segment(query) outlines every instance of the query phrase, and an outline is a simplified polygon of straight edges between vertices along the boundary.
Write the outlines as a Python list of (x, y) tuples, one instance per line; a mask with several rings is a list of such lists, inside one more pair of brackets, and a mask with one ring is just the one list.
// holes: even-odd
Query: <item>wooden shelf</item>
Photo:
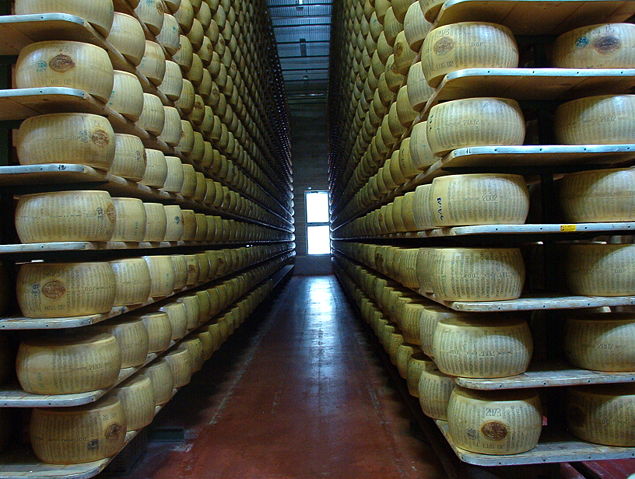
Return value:
[(468, 21), (484, 21), (506, 25), (517, 35), (552, 35), (559, 34), (580, 26), (609, 22), (621, 22), (626, 20), (635, 13), (635, 2), (624, 0), (620, 1), (590, 0), (466, 0), (447, 0), (441, 10), (435, 22), (436, 26)]
[(560, 101), (599, 94), (608, 94), (631, 93), (635, 87), (635, 69), (577, 69), (555, 68), (469, 68), (448, 73), (427, 103), (419, 119), (426, 119), (431, 108), (440, 102), (465, 98), (494, 96), (519, 100), (552, 101)]
[(550, 171), (556, 172), (573, 168), (584, 169), (594, 165), (603, 168), (632, 161), (635, 157), (635, 144), (620, 144), (616, 145), (530, 145), (508, 146), (481, 146), (456, 149), (437, 161), (426, 170), (390, 192), (373, 207), (367, 209), (339, 223), (334, 230), (390, 201), (395, 198), (415, 189), (419, 185), (429, 183), (436, 177), (453, 173), (453, 169), (473, 169), (477, 171), (531, 173)]
[(178, 204), (188, 209), (256, 224), (281, 231), (290, 232), (290, 228), (284, 228), (234, 214), (221, 209), (213, 208), (186, 198), (179, 194), (170, 193), (150, 187), (83, 165), (54, 163), (56, 164), (26, 165), (0, 166), (0, 187), (26, 187), (30, 189), (34, 186), (50, 186), (80, 184), (84, 187), (93, 184), (94, 189), (103, 189), (115, 196), (133, 197), (148, 201)]
[(533, 449), (525, 453), (510, 455), (489, 455), (470, 452), (455, 446), (449, 434), (447, 421), (435, 420), (438, 427), (459, 459), (465, 463), (481, 466), (506, 466), (570, 462), (628, 459), (635, 458), (635, 448), (605, 446), (582, 441), (562, 431), (552, 431), (544, 429), (538, 445)]
[(145, 303), (139, 305), (129, 306), (116, 306), (108, 313), (69, 317), (55, 318), (31, 318), (18, 316), (0, 317), (0, 330), (36, 330), (69, 329), (92, 325), (145, 307), (165, 300), (193, 290), (199, 289), (205, 285), (209, 285), (234, 275), (258, 265), (293, 251), (289, 249), (282, 252), (277, 253), (269, 257), (251, 264), (243, 268), (194, 286), (184, 288), (164, 297), (156, 298), (151, 298)]
[(399, 233), (368, 237), (334, 238), (334, 240), (386, 240), (417, 239), (488, 235), (522, 235), (545, 234), (563, 234), (567, 235), (579, 233), (604, 233), (613, 235), (620, 234), (632, 234), (635, 229), (635, 222), (624, 222), (622, 223), (590, 223), (568, 224), (533, 224), (511, 225), (484, 225), (438, 228), (420, 231)]
[(635, 382), (635, 372), (606, 372), (577, 369), (566, 363), (551, 363), (532, 366), (528, 371), (520, 375), (502, 378), (480, 379), (459, 377), (455, 379), (456, 384), (467, 389), (484, 390), (517, 389), (552, 387), (607, 384)]

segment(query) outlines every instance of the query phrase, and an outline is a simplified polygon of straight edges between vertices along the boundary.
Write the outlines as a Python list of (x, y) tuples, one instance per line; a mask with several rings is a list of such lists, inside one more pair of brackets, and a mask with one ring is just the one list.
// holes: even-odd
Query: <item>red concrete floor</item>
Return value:
[(216, 479), (291, 479), (340, 478), (425, 479), (444, 478), (445, 474), (430, 447), (412, 434), (408, 415), (399, 396), (390, 385), (384, 367), (376, 359), (366, 336), (332, 275), (319, 277), (293, 277), (276, 299), (261, 311), (261, 317), (252, 317), (193, 380), (192, 384), (182, 390), (157, 418), (158, 428), (185, 428), (186, 440), (180, 443), (151, 443), (146, 455), (125, 477), (129, 479), (173, 479), (177, 478)]

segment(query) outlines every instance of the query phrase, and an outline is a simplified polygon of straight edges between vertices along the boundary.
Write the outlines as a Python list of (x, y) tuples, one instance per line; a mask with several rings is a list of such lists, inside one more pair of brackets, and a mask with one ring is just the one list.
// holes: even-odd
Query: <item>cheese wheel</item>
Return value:
[(166, 214), (167, 226), (164, 241), (172, 242), (180, 241), (183, 235), (183, 218), (181, 208), (177, 205), (165, 205), (164, 207)]
[(413, 109), (420, 112), (434, 92), (433, 88), (429, 86), (423, 74), (423, 71), (420, 60), (419, 62), (413, 62), (408, 72), (407, 80), (409, 101)]
[(399, 374), (403, 379), (407, 379), (408, 366), (411, 356), (414, 354), (415, 350), (411, 345), (405, 344), (401, 344), (397, 347), (396, 356), (396, 363)]
[(181, 120), (181, 136), (179, 142), (176, 149), (180, 152), (186, 154), (191, 152), (193, 148), (194, 142), (194, 134), (193, 127), (191, 122), (187, 120)]
[(195, 294), (199, 303), (199, 324), (203, 324), (207, 322), (210, 318), (211, 305), (211, 301), (210, 296), (207, 290), (197, 291)]
[(141, 62), (145, 49), (145, 35), (142, 27), (138, 19), (130, 15), (119, 12), (114, 12), (113, 23), (107, 38), (110, 43), (129, 61), (136, 66)]
[(115, 337), (121, 350), (121, 354), (122, 362), (121, 367), (124, 368), (143, 365), (147, 357), (149, 341), (147, 331), (142, 320), (135, 316), (128, 317), (124, 317), (117, 319), (111, 319), (106, 322), (92, 326), (94, 330), (111, 334)]
[(144, 23), (149, 30), (154, 34), (158, 34), (161, 30), (164, 19), (164, 6), (162, 0), (144, 0), (139, 2), (135, 9), (135, 13), (142, 23)]
[(193, 210), (182, 210), (183, 222), (183, 230), (182, 241), (186, 241), (189, 242), (193, 241), (196, 233), (196, 223), (195, 214)]
[(114, 8), (111, 0), (99, 0), (92, 2), (87, 2), (80, 0), (17, 0), (14, 5), (15, 14), (20, 15), (29, 14), (52, 13), (65, 13), (77, 16), (82, 18), (92, 25), (101, 35), (108, 36), (113, 20)]
[(140, 375), (132, 378), (114, 390), (112, 395), (120, 401), (124, 411), (128, 431), (132, 431), (141, 429), (149, 425), (154, 418), (155, 406), (154, 395), (152, 385), (152, 381), (147, 377)]
[(427, 139), (433, 154), (443, 154), (461, 147), (491, 145), (522, 145), (525, 137), (525, 124), (523, 114), (516, 100), (501, 98), (467, 98), (438, 104), (431, 108), (427, 122)]
[(633, 118), (635, 114), (635, 95), (603, 95), (582, 98), (564, 103), (557, 108), (554, 119), (554, 129), (557, 142), (563, 144), (616, 144), (631, 143), (635, 141), (633, 131)]
[(115, 135), (112, 127), (107, 119), (99, 115), (79, 113), (57, 113), (53, 114), (35, 116), (28, 118), (21, 123), (16, 140), (17, 153), (20, 164), (24, 165), (57, 163), (62, 159), (68, 163), (82, 164), (102, 170), (108, 170), (113, 162), (115, 151)]
[(588, 386), (567, 389), (565, 408), (568, 429), (574, 435), (585, 441), (611, 446), (635, 447), (635, 432), (632, 427), (635, 422), (635, 388), (633, 384), (614, 385)]
[(26, 337), (20, 344), (16, 361), (16, 372), (21, 388), (28, 393), (37, 394), (72, 394), (111, 388), (117, 381), (122, 361), (120, 348), (114, 336), (107, 334), (99, 334), (92, 330), (60, 335)]
[(559, 193), (560, 203), (566, 220), (573, 222), (610, 222), (635, 221), (635, 168), (615, 168), (580, 172), (568, 175), (561, 179)]
[(164, 106), (164, 123), (159, 139), (171, 146), (177, 146), (181, 137), (181, 121), (179, 113), (176, 108), (168, 106)]
[(115, 154), (113, 162), (110, 169), (110, 173), (136, 182), (141, 180), (145, 174), (146, 162), (145, 150), (142, 142), (140, 138), (134, 135), (122, 134), (115, 134)]
[(196, 372), (200, 370), (204, 362), (203, 351), (203, 346), (201, 341), (197, 336), (190, 339), (183, 340), (181, 347), (189, 352), (192, 363), (192, 372)]
[(434, 254), (434, 264), (431, 272), (430, 285), (437, 299), (452, 301), (493, 301), (519, 298), (522, 292), (525, 276), (525, 269), (523, 259), (519, 249), (515, 248), (438, 248)]
[(160, 135), (163, 129), (165, 120), (165, 113), (160, 99), (155, 95), (147, 93), (144, 93), (144, 101), (142, 113), (136, 123), (138, 127), (156, 136)]
[(102, 242), (109, 241), (112, 236), (115, 225), (115, 208), (108, 192), (88, 190), (89, 191), (68, 191), (41, 193), (19, 196), (15, 213), (15, 224), (18, 236), (22, 243), (33, 243), (63, 241), (97, 241)]
[(198, 54), (194, 53), (192, 57), (192, 62), (190, 67), (186, 74), (186, 78), (192, 82), (196, 87), (202, 82), (204, 66)]
[(163, 18), (163, 22), (160, 33), (155, 37), (159, 43), (173, 56), (179, 49), (180, 45), (179, 33), (180, 34), (178, 22), (171, 14), (164, 13)]
[[(433, 208), (434, 206), (432, 202), (432, 185), (428, 184), (424, 185), (419, 185), (415, 190), (413, 197), (413, 208), (412, 206), (413, 219), (415, 230), (427, 230), (433, 228)], [(421, 287), (421, 279), (419, 279), (419, 284)]]
[(439, 321), (434, 333), (433, 344), (434, 360), (440, 370), (448, 375), (475, 378), (493, 378), (517, 375), (526, 371), (533, 352), (532, 336), (528, 325), (524, 319), (490, 317), (481, 319), (480, 314), (470, 318), (449, 318)]
[(425, 19), (423, 11), (419, 3), (415, 1), (408, 8), (403, 23), (405, 36), (410, 47), (413, 51), (418, 52), (426, 36), (433, 26)]
[(164, 153), (162, 151), (154, 149), (145, 149), (146, 163), (145, 171), (140, 183), (155, 188), (161, 188), (164, 186), (168, 171), (167, 170), (167, 164)]
[(428, 357), (434, 357), (433, 342), (435, 332), (440, 321), (447, 319), (463, 319), (467, 320), (473, 316), (465, 313), (460, 313), (436, 304), (425, 304), (419, 318), (419, 343), (422, 350)]
[(181, 0), (179, 7), (174, 13), (174, 15), (178, 22), (180, 26), (182, 31), (187, 32), (189, 31), (192, 25), (194, 18), (194, 11), (191, 0)]
[(214, 351), (214, 339), (212, 335), (209, 331), (203, 331), (197, 335), (197, 337), (201, 343), (202, 347), (202, 351), (204, 362), (210, 359)]
[(446, 0), (419, 0), (420, 6), (424, 13), (425, 18), (428, 22), (432, 22), (436, 19), (439, 12), (443, 6)]
[(445, 375), (432, 364), (421, 370), (418, 387), (419, 402), (422, 410), (425, 415), (434, 419), (447, 420), (447, 410), (448, 404), (451, 394), (455, 387), (455, 382), (453, 377)]
[(108, 101), (107, 106), (133, 122), (137, 121), (141, 114), (143, 109), (143, 89), (137, 77), (131, 73), (123, 71), (115, 70), (114, 73), (113, 87)]
[(160, 242), (164, 239), (167, 226), (167, 220), (164, 205), (157, 203), (143, 203), (143, 205), (146, 215), (145, 233), (144, 234), (143, 241), (152, 242)]
[(437, 158), (430, 148), (430, 145), (428, 139), (428, 122), (421, 122), (416, 124), (412, 127), (409, 146), (410, 157), (412, 162), (418, 170), (422, 171), (437, 161)]
[(171, 368), (167, 360), (162, 358), (145, 368), (141, 374), (151, 380), (154, 401), (156, 406), (164, 405), (166, 403), (171, 399), (174, 387), (174, 381)]
[(175, 292), (185, 287), (187, 275), (187, 263), (184, 255), (171, 255), (171, 259), (173, 266), (175, 274), (175, 281), (174, 286)]
[(167, 177), (163, 189), (166, 191), (173, 193), (179, 193), (182, 188), (184, 180), (184, 172), (181, 160), (177, 157), (173, 156), (166, 156), (167, 172)]
[(430, 31), (426, 36), (421, 49), (421, 59), (423, 72), (427, 81), (431, 86), (436, 87), (447, 73), (467, 68), (518, 68), (519, 61), (518, 48), (511, 30), (505, 26), (492, 23), (476, 22), (463, 22), (441, 26)]
[(154, 298), (163, 297), (167, 296), (173, 293), (175, 279), (174, 270), (170, 256), (145, 256), (143, 257), (147, 264), (150, 272), (151, 282), (151, 289), (150, 296)]
[(172, 55), (173, 59), (182, 69), (187, 70), (190, 68), (193, 60), (193, 48), (189, 39), (184, 35), (179, 35), (179, 49)]
[(181, 189), (181, 194), (187, 198), (192, 198), (194, 194), (196, 186), (196, 172), (193, 165), (184, 163), (182, 165), (183, 172), (183, 176), (184, 180)]
[(179, 66), (174, 62), (169, 60), (165, 62), (166, 68), (162, 83), (158, 86), (158, 90), (172, 100), (177, 100), (181, 95), (183, 84), (182, 74)]
[(145, 209), (142, 201), (136, 198), (112, 198), (116, 217), (114, 230), (110, 241), (136, 242), (140, 242), (144, 240), (145, 232), (146, 219)]
[(126, 419), (123, 408), (119, 400), (111, 396), (89, 405), (69, 408), (49, 408), (45, 409), (37, 408), (33, 410), (29, 427), (31, 446), (37, 458), (44, 463), (53, 464), (72, 464), (87, 463), (107, 458), (115, 455), (123, 448), (127, 429)]
[(531, 450), (537, 445), (542, 427), (542, 416), (540, 399), (537, 393), (531, 390), (501, 391), (471, 391), (456, 387), (453, 391), (448, 404), (447, 414), (449, 433), (454, 444), (458, 447), (473, 452), (496, 455), (517, 454)]
[(160, 311), (159, 312), (147, 313), (140, 316), (148, 335), (148, 349), (149, 353), (156, 353), (165, 351), (170, 345), (172, 334), (172, 329), (168, 314), (164, 312)]
[(170, 322), (172, 334), (171, 336), (171, 340), (176, 341), (184, 337), (187, 331), (187, 312), (185, 304), (181, 303), (173, 302), (162, 306), (160, 310), (166, 313)]
[(635, 245), (631, 244), (573, 244), (568, 247), (565, 272), (568, 286), (572, 293), (581, 295), (594, 296), (626, 296), (635, 295)]
[(140, 73), (146, 77), (153, 84), (159, 86), (163, 81), (166, 69), (166, 60), (164, 51), (158, 43), (146, 39), (146, 45), (144, 54), (140, 63), (137, 68)]
[(210, 264), (207, 255), (204, 253), (196, 253), (195, 256), (198, 263), (198, 278), (197, 282), (200, 283), (207, 281), (209, 275), (210, 269)]
[(91, 44), (72, 41), (43, 41), (29, 44), (20, 50), (15, 69), (15, 83), (17, 88), (67, 87), (82, 90), (106, 103), (112, 91), (114, 76), (113, 68), (109, 57), (105, 50), (97, 46)]
[(628, 23), (605, 23), (580, 27), (560, 35), (554, 42), (552, 56), (552, 63), (554, 67), (567, 68), (635, 68), (635, 56), (633, 52), (635, 48), (635, 25)]
[(421, 375), (423, 371), (432, 368), (436, 369), (433, 362), (420, 352), (415, 352), (410, 358), (407, 369), (407, 377), (406, 377), (409, 394), (415, 397), (419, 398), (419, 391), (418, 387)]
[(188, 295), (180, 298), (176, 301), (185, 305), (186, 309), (187, 325), (187, 329), (190, 330), (194, 329), (198, 325), (199, 317), (199, 303), (197, 297), (194, 295)]
[(196, 284), (198, 280), (200, 267), (196, 256), (192, 254), (193, 255), (185, 255), (187, 266), (187, 271), (186, 286), (192, 286)]
[(206, 189), (205, 175), (200, 172), (196, 172), (195, 177), (195, 188), (193, 196), (194, 201), (198, 201), (199, 202), (203, 200), (205, 195)]
[(164, 3), (170, 12), (174, 12), (177, 11), (180, 6), (181, 2), (181, 0), (164, 0)]
[(171, 352), (165, 356), (165, 358), (170, 367), (174, 381), (174, 388), (180, 388), (190, 383), (193, 365), (191, 355), (188, 349), (180, 348), (175, 351)]
[(564, 337), (564, 350), (568, 360), (575, 366), (586, 369), (601, 371), (635, 371), (635, 348), (632, 347), (635, 336), (635, 315), (631, 313), (604, 313), (575, 315), (571, 313), (567, 319)]
[(200, 213), (195, 214), (196, 228), (195, 241), (205, 241), (208, 231), (208, 227), (206, 215)]
[(463, 175), (451, 175), (435, 178), (432, 183), (431, 197), (435, 202), (432, 212), (434, 225), (443, 227), (450, 226), (489, 224), (525, 224), (529, 209), (529, 193), (524, 178), (520, 175), (498, 174), (465, 174)]
[(187, 35), (191, 42), (194, 49), (197, 50), (201, 47), (205, 33), (202, 25), (198, 19), (194, 17), (192, 25)]
[(20, 308), (24, 316), (34, 318), (61, 317), (77, 316), (107, 313), (112, 309), (116, 291), (114, 274), (110, 265), (104, 262), (85, 262), (81, 263), (27, 263), (22, 265), (19, 270), (16, 282), (17, 286), (17, 297)]
[(129, 258), (109, 261), (115, 275), (116, 287), (116, 293), (114, 303), (115, 306), (126, 306), (143, 304), (147, 301), (150, 295), (151, 283), (150, 275), (146, 262), (141, 258)]

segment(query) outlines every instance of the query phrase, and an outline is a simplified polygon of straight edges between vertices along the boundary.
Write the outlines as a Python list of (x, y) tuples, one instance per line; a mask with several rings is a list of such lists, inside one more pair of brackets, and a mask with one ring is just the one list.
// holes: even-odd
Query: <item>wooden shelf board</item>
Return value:
[(427, 230), (390, 234), (378, 236), (358, 238), (333, 238), (337, 240), (367, 240), (371, 239), (381, 240), (418, 239), (451, 237), (500, 234), (504, 235), (553, 234), (598, 233), (614, 234), (635, 232), (635, 222), (624, 222), (622, 223), (590, 223), (568, 224), (533, 224), (511, 225), (484, 225), (438, 228)]
[(559, 34), (580, 26), (609, 22), (621, 22), (626, 20), (635, 13), (635, 2), (629, 1), (581, 0), (458, 0), (450, 0), (445, 2), (435, 22), (436, 26), (468, 21), (486, 21), (506, 25), (517, 35), (552, 35)]
[(635, 458), (635, 448), (606, 446), (584, 442), (575, 438), (564, 432), (543, 430), (539, 444), (533, 449), (525, 453), (510, 455), (490, 455), (470, 452), (455, 446), (449, 434), (447, 421), (435, 420), (438, 427), (459, 459), (466, 463), (481, 466), (505, 466), (571, 462), (628, 459)]
[(465, 98), (494, 96), (519, 100), (554, 101), (601, 94), (631, 93), (635, 87), (635, 69), (579, 69), (557, 68), (468, 68), (448, 73), (427, 103), (421, 115), (421, 119), (426, 119), (431, 108), (440, 102)]
[(606, 372), (577, 369), (566, 363), (550, 363), (531, 366), (528, 371), (520, 375), (502, 378), (484, 379), (457, 377), (455, 381), (457, 385), (468, 389), (483, 390), (517, 389), (551, 387), (608, 384), (635, 382), (635, 372)]
[(599, 297), (575, 296), (537, 295), (533, 297), (525, 297), (513, 300), (491, 301), (445, 301), (436, 299), (434, 294), (429, 294), (419, 291), (419, 294), (438, 303), (456, 311), (471, 312), (501, 312), (545, 310), (572, 309), (623, 306), (631, 306), (635, 305), (635, 296)]
[(0, 91), (0, 120), (19, 120), (42, 114), (68, 112), (76, 112), (97, 114), (101, 115), (104, 111), (104, 105), (99, 103), (84, 91), (76, 89), (63, 87), (47, 87), (43, 88), (8, 89)]

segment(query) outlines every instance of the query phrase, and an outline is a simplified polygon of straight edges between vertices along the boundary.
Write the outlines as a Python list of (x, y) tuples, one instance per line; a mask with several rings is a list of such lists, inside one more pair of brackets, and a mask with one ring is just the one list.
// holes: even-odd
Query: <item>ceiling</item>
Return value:
[(267, 0), (277, 44), (277, 46), (289, 101), (308, 99), (325, 99), (328, 85), (329, 52), (330, 46), (332, 0)]

